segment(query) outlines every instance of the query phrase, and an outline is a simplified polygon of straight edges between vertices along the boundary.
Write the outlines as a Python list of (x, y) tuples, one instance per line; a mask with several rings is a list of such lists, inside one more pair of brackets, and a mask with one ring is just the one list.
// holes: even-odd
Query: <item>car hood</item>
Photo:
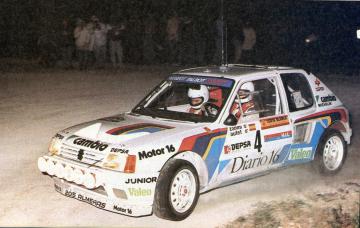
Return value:
[(174, 122), (150, 118), (146, 116), (136, 116), (129, 114), (120, 114), (122, 115), (113, 116), (91, 121), (68, 128), (62, 131), (62, 133), (67, 135), (69, 140), (75, 136), (111, 144), (127, 144), (133, 142), (140, 143), (145, 143), (148, 141), (153, 141), (157, 139), (162, 140), (178, 132), (183, 132), (194, 127), (194, 123), (188, 123)]

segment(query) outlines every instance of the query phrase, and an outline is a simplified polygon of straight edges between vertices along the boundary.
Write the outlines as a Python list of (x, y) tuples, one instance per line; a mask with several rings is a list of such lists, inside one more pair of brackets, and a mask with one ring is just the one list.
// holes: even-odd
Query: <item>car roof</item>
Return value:
[(225, 66), (210, 66), (193, 68), (181, 70), (173, 74), (199, 75), (203, 76), (216, 77), (228, 77), (234, 79), (238, 79), (241, 77), (250, 75), (255, 74), (270, 72), (285, 70), (295, 70), (295, 68), (283, 66), (256, 65), (234, 64), (230, 64)]

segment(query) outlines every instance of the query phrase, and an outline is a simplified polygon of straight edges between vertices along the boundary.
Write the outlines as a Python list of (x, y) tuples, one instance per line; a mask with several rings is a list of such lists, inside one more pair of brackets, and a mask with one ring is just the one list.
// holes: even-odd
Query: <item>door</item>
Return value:
[(237, 119), (237, 125), (227, 127), (227, 135), (222, 154), (220, 158), (219, 170), (221, 174), (219, 177), (225, 181), (230, 180), (248, 178), (249, 176), (256, 175), (282, 164), (278, 162), (280, 151), (286, 146), (292, 143), (292, 129), (288, 115), (284, 112), (283, 103), (280, 97), (278, 88), (279, 80), (276, 75), (273, 76), (266, 76), (253, 80), (241, 82), (237, 90), (237, 93), (230, 108), (229, 113)]

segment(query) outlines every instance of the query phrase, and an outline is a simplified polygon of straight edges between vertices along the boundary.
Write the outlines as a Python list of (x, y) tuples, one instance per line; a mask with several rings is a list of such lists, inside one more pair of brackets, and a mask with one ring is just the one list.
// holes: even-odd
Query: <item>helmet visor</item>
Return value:
[(249, 97), (250, 93), (250, 90), (240, 89), (242, 90), (239, 90), (238, 94), (240, 98), (240, 99), (244, 99), (248, 97)]
[(197, 97), (195, 98), (189, 98), (189, 102), (191, 106), (198, 106), (202, 104), (204, 100), (204, 98), (202, 97)]

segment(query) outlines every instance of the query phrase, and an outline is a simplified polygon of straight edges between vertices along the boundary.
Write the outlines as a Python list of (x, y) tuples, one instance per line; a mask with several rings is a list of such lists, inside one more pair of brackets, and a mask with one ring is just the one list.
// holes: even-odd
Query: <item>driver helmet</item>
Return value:
[(204, 85), (201, 85), (197, 88), (189, 88), (188, 92), (189, 102), (192, 107), (192, 108), (197, 109), (201, 108), (201, 106), (209, 100), (209, 92), (208, 88)]
[(239, 89), (238, 93), (240, 100), (241, 103), (246, 103), (252, 100), (253, 99), (253, 95), (248, 93), (254, 92), (254, 84), (251, 82), (245, 82), (245, 83), (241, 85), (240, 90)]

